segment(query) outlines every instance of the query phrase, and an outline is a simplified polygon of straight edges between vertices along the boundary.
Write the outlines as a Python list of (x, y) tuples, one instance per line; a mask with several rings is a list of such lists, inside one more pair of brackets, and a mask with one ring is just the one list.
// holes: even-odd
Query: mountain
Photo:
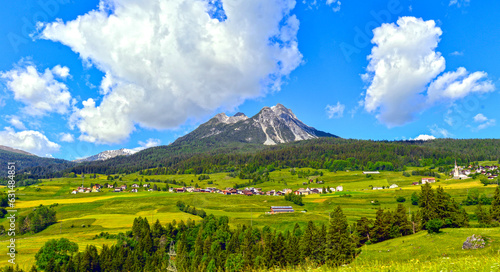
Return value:
[(30, 153), (22, 150), (16, 149), (6, 146), (0, 145), (0, 150), (2, 150), (15, 153), (26, 155), (33, 156), (37, 156), (35, 155)]
[(292, 111), (281, 104), (275, 106), (262, 108), (261, 111), (251, 118), (242, 113), (238, 113), (230, 117), (223, 113), (218, 114), (207, 122), (201, 125), (192, 132), (176, 140), (172, 145), (184, 145), (207, 139), (221, 143), (248, 143), (268, 145), (273, 145), (323, 137), (331, 137), (338, 138), (338, 136), (318, 130), (308, 126), (298, 119)]
[(68, 168), (74, 166), (74, 163), (61, 159), (48, 158), (44, 157), (39, 157), (30, 153), (20, 150), (12, 148), (5, 146), (0, 146), (0, 165), (6, 166), (0, 168), (0, 178), (6, 177), (8, 173), (8, 169), (7, 167), (8, 163), (15, 163), (16, 176), (24, 173), (28, 173), (32, 175), (44, 175), (57, 172)]
[(98, 154), (88, 157), (75, 160), (73, 162), (81, 163), (81, 162), (102, 161), (110, 159), (119, 156), (126, 156), (131, 155), (137, 152), (136, 150), (121, 148), (123, 149), (115, 150), (110, 150), (104, 151)]

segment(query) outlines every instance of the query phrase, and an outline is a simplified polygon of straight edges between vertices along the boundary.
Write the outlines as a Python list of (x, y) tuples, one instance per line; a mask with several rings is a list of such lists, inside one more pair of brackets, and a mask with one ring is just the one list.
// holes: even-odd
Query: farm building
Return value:
[(271, 214), (278, 213), (285, 213), (294, 212), (294, 210), (292, 206), (271, 206), (271, 210), (270, 212)]
[(396, 188), (399, 186), (396, 184), (392, 184), (389, 188), (391, 189)]
[(364, 171), (363, 174), (380, 174), (380, 172), (378, 171)]
[(434, 183), (436, 182), (435, 178), (422, 178), (421, 183), (423, 184), (430, 183)]

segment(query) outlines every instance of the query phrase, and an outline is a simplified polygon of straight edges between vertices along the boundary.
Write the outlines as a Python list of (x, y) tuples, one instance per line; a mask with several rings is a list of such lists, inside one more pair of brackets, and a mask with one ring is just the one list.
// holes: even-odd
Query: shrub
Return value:
[(443, 225), (443, 221), (442, 221), (439, 219), (432, 219), (426, 223), (426, 228), (429, 234), (434, 233), (439, 233), (440, 231), (440, 229)]
[(399, 202), (405, 202), (406, 200), (406, 198), (402, 196), (401, 196), (396, 199), (398, 203)]

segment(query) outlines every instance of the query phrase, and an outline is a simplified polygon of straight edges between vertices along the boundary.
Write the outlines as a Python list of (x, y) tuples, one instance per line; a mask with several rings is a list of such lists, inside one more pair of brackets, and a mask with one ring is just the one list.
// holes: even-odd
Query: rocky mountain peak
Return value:
[(202, 140), (214, 141), (218, 143), (232, 142), (270, 145), (310, 139), (321, 137), (337, 137), (337, 136), (317, 130), (308, 126), (298, 119), (292, 111), (281, 104), (270, 107), (263, 107), (257, 114), (250, 118), (244, 114), (239, 112), (229, 118), (225, 113), (218, 114), (209, 121), (201, 125), (194, 131), (178, 139), (174, 144), (183, 144), (196, 142)]

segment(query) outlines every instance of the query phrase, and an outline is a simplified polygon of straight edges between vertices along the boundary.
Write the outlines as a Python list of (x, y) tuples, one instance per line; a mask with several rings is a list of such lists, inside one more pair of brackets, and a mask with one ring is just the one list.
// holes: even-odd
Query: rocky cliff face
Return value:
[(275, 106), (271, 107), (265, 107), (257, 114), (250, 118), (241, 112), (229, 117), (224, 113), (218, 114), (207, 122), (201, 125), (194, 131), (176, 140), (175, 144), (183, 144), (192, 143), (198, 140), (205, 139), (212, 139), (216, 141), (231, 142), (256, 143), (267, 145), (272, 145), (321, 137), (337, 137), (335, 135), (320, 131), (308, 126), (298, 119), (292, 111), (279, 103)]

